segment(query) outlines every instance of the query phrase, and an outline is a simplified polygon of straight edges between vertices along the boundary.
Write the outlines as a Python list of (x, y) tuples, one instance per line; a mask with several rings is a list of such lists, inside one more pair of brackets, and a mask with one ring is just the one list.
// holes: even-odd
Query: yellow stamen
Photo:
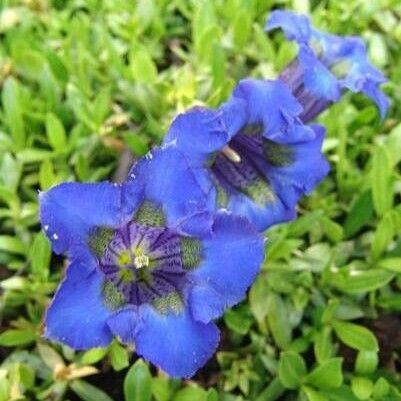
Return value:
[(235, 163), (237, 163), (241, 162), (241, 158), (239, 154), (234, 150), (227, 145), (222, 149), (222, 153), (231, 161)]
[(126, 250), (122, 252), (121, 252), (118, 257), (117, 262), (119, 266), (125, 266), (129, 264), (131, 260), (129, 252)]

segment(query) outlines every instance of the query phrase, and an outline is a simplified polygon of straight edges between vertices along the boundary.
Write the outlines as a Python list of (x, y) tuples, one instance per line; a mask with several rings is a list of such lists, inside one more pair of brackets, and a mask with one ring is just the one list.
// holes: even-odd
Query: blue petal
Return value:
[(148, 306), (142, 306), (140, 315), (141, 321), (135, 336), (136, 352), (166, 372), (173, 377), (180, 377), (188, 378), (194, 375), (198, 369), (202, 367), (215, 352), (219, 341), (219, 333), (218, 329), (214, 323), (203, 324), (194, 320), (188, 310), (184, 309), (181, 314), (158, 314), (155, 310)]
[(166, 215), (169, 227), (175, 227), (190, 217), (206, 210), (207, 208), (207, 199), (206, 195), (197, 181), (191, 169), (182, 153), (173, 145), (169, 145), (153, 151), (139, 161), (131, 170), (130, 175), (141, 182), (145, 198), (158, 204), (162, 207)]
[(190, 110), (183, 114), (180, 114), (173, 122), (169, 130), (164, 139), (163, 143), (167, 145), (172, 144), (176, 145), (182, 152), (191, 154), (191, 166), (200, 165), (208, 158), (211, 153), (220, 149), (229, 141), (229, 135), (218, 112), (214, 110), (205, 108), (197, 107)]
[(311, 25), (308, 17), (304, 15), (299, 15), (291, 12), (280, 10), (275, 10), (269, 15), (268, 20), (266, 24), (266, 30), (272, 30), (277, 28), (281, 28), (288, 39), (292, 41), (296, 41), (300, 43), (308, 43), (310, 39), (311, 33)]
[[(289, 40), (296, 41), (300, 46), (299, 59), (303, 68), (305, 88), (318, 93), (327, 100), (338, 101), (337, 96), (342, 89), (346, 88), (354, 92), (362, 92), (372, 99), (377, 105), (383, 118), (387, 110), (388, 102), (379, 88), (386, 80), (382, 73), (370, 63), (365, 45), (360, 38), (347, 36), (343, 37), (319, 31), (312, 26), (308, 17), (283, 10), (275, 10), (270, 14), (266, 26), (267, 31), (277, 28), (281, 28)], [(327, 72), (334, 72), (337, 66), (342, 66), (341, 76), (337, 78)], [(319, 84), (322, 85), (319, 91)]]
[(250, 79), (243, 79), (233, 91), (233, 99), (240, 99), (244, 102), (242, 107), (246, 108), (247, 115), (246, 124), (259, 123), (263, 122), (264, 126), (264, 134), (269, 136), (284, 129), (289, 125), (298, 120), (297, 116), (302, 112), (302, 107), (285, 84), (279, 80), (273, 81)]
[[(311, 192), (315, 187), (327, 174), (329, 170), (329, 165), (321, 152), (321, 148), (325, 133), (324, 128), (318, 125), (313, 125), (309, 128), (305, 126), (295, 126), (280, 137), (278, 142), (286, 145), (293, 151), (293, 160), (289, 165), (277, 167), (267, 164), (261, 166), (274, 194), (275, 200), (264, 205), (259, 205), (255, 203), (248, 197), (241, 193), (232, 194), (227, 208), (240, 215), (245, 216), (256, 225), (259, 230), (264, 230), (271, 225), (294, 219), (296, 215), (296, 205), (302, 196)], [(313, 140), (307, 133), (303, 141), (300, 133), (291, 134), (295, 131), (305, 131), (305, 129), (314, 133)]]
[(337, 79), (313, 54), (308, 48), (301, 47), (298, 57), (304, 69), (308, 73), (304, 75), (304, 81), (305, 85), (313, 94), (331, 101), (336, 102), (341, 98), (341, 90)]
[(115, 336), (119, 337), (122, 343), (131, 345), (135, 343), (135, 336), (137, 332), (138, 325), (139, 319), (139, 308), (132, 305), (118, 311), (110, 317), (107, 321), (108, 326)]
[(195, 319), (205, 323), (221, 315), (223, 310), (239, 302), (245, 297), (246, 291), (253, 282), (263, 260), (263, 238), (246, 219), (222, 211), (217, 213), (210, 236), (202, 240), (203, 248), (203, 260), (199, 267), (187, 275), (196, 284), (190, 296), (191, 311)]
[(59, 253), (65, 252), (74, 244), (78, 244), (84, 241), (89, 230), (97, 226), (108, 226), (113, 227), (119, 224), (122, 218), (122, 212), (131, 204), (131, 211), (139, 201), (139, 195), (134, 196), (134, 191), (130, 190), (130, 199), (125, 196), (126, 186), (104, 182), (96, 184), (64, 183), (54, 187), (47, 191), (40, 194), (40, 218), (42, 226), (46, 234), (51, 241), (54, 252)]
[(112, 339), (112, 335), (106, 323), (107, 320), (112, 313), (104, 304), (102, 294), (103, 279), (100, 273), (96, 269), (95, 261), (92, 258), (88, 257), (73, 261), (67, 269), (66, 277), (60, 285), (46, 313), (44, 335), (48, 339), (57, 341), (67, 345), (74, 349), (79, 350), (87, 349), (95, 347), (103, 347), (108, 345)]

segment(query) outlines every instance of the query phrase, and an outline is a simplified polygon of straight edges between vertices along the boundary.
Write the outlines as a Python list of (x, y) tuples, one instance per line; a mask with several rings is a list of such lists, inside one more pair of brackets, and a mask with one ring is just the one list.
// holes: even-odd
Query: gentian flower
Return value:
[(246, 220), (224, 211), (214, 212), (208, 207), (205, 196), (184, 159), (174, 147), (170, 146), (152, 152), (133, 167), (128, 181), (119, 185), (106, 182), (94, 184), (63, 183), (40, 195), (41, 224), (56, 253), (67, 253), (70, 261), (65, 277), (48, 309), (44, 324), (44, 337), (61, 342), (77, 350), (107, 346), (115, 335), (125, 344), (135, 344), (136, 352), (171, 375), (178, 377), (190, 377), (209, 359), (216, 349), (219, 339), (219, 331), (213, 320), (222, 314), (224, 309), (240, 301), (257, 273), (263, 258), (263, 240), (254, 227)]
[(217, 110), (202, 108), (195, 108), (177, 117), (165, 138), (165, 143), (173, 143), (186, 157), (191, 166), (198, 181), (211, 202), (217, 208), (224, 208), (247, 218), (261, 231), (274, 224), (293, 219), (296, 214), (296, 205), (300, 197), (311, 191), (328, 172), (328, 165), (321, 151), (324, 129), (318, 125), (305, 126), (299, 117), (303, 109), (289, 89), (281, 80), (269, 81), (246, 79), (238, 84), (229, 100)]
[(383, 119), (388, 107), (388, 100), (380, 89), (380, 85), (386, 81), (384, 75), (368, 61), (366, 45), (359, 37), (339, 36), (322, 32), (313, 27), (307, 16), (281, 10), (275, 10), (270, 14), (265, 29), (269, 31), (280, 27), (288, 39), (296, 42), (299, 46), (298, 56), (285, 68), (280, 77), (290, 88), (303, 107), (301, 118), (304, 122), (310, 121), (331, 104), (339, 100), (343, 91), (347, 89), (353, 92), (362, 92), (376, 103)]

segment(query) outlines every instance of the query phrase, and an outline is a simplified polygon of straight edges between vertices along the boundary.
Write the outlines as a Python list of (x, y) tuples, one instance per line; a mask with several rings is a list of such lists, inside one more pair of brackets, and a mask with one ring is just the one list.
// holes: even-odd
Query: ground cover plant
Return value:
[[(400, 224), (398, 164), (401, 152), (400, 126), (398, 121), (400, 48), (401, 34), (398, 24), (401, 13), (399, 2), (329, 2), (205, 1), (101, 1), (39, 1), (3, 2), (0, 17), (0, 73), (1, 95), (0, 134), (1, 162), (1, 217), (0, 254), (1, 270), (0, 399), (99, 400), (312, 400), (396, 400), (401, 398), (399, 350), (401, 343), (399, 276), (401, 261), (398, 235)], [(327, 179), (298, 206), (299, 219), (267, 230), (266, 260), (246, 299), (217, 322), (223, 336), (216, 356), (188, 382), (170, 378), (134, 355), (132, 349), (114, 340), (108, 347), (79, 351), (43, 339), (43, 317), (49, 302), (63, 275), (64, 259), (51, 254), (50, 246), (39, 226), (37, 192), (64, 181), (125, 181), (132, 162), (147, 153), (152, 146), (160, 144), (175, 115), (195, 105), (217, 106), (228, 99), (235, 85), (244, 77), (275, 79), (296, 53), (296, 48), (278, 33), (267, 35), (263, 30), (266, 17), (277, 6), (310, 13), (317, 27), (338, 34), (361, 35), (368, 45), (370, 58), (390, 80), (384, 87), (392, 106), (384, 122), (373, 104), (362, 95), (347, 95), (318, 119), (328, 129), (323, 149), (332, 169)]]

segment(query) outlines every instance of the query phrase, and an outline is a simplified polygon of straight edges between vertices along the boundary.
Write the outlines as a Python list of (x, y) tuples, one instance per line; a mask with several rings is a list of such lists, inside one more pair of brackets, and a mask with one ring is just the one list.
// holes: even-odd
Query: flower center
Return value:
[(97, 259), (99, 268), (105, 277), (104, 295), (106, 303), (112, 307), (117, 308), (125, 304), (140, 305), (148, 302), (160, 311), (177, 310), (182, 306), (183, 295), (183, 289), (187, 282), (186, 274), (190, 270), (197, 267), (201, 261), (202, 249), (201, 242), (194, 238), (184, 237), (160, 224), (165, 224), (165, 219), (157, 217), (157, 210), (154, 205), (145, 204), (139, 209), (131, 222), (116, 230), (100, 228), (89, 236), (89, 245)]
[(293, 159), (292, 149), (288, 146), (276, 143), (267, 139), (262, 136), (263, 129), (263, 125), (259, 124), (249, 124), (242, 129), (220, 152), (216, 154), (211, 165), (211, 169), (214, 175), (214, 180), (217, 193), (217, 199), (220, 207), (226, 207), (230, 194), (241, 193), (250, 198), (254, 202), (262, 206), (275, 200), (274, 195), (268, 179), (269, 170), (273, 167), (283, 167), (291, 163)]

